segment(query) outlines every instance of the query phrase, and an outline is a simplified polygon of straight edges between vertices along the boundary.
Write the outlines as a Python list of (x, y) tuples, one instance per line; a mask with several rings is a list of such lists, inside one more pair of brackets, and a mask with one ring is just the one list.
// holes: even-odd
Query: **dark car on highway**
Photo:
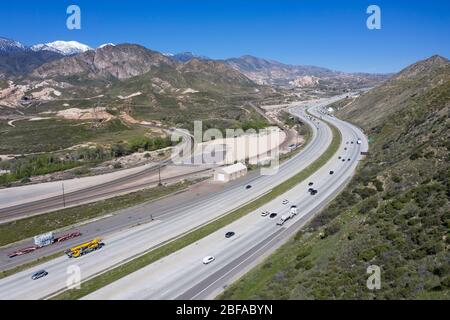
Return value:
[(332, 175), (334, 174), (334, 171), (330, 171), (329, 174)]
[(308, 185), (311, 186), (313, 185), (313, 182), (309, 182)]
[(229, 231), (231, 232), (227, 232), (225, 235), (226, 238), (230, 238), (235, 235), (235, 232)]
[(275, 218), (277, 215), (277, 213), (271, 213), (269, 217), (271, 218)]
[(244, 188), (249, 189), (253, 186), (249, 185), (248, 185)]
[(35, 280), (39, 279), (48, 275), (48, 272), (44, 270), (41, 270), (33, 274), (31, 278), (34, 280)]

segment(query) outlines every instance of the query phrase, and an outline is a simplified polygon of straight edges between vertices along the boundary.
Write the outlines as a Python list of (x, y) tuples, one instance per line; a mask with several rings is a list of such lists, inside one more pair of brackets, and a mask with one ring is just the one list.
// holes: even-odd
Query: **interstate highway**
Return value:
[[(359, 152), (367, 151), (368, 143), (362, 132), (356, 127), (334, 118), (324, 116), (327, 120), (335, 125), (342, 133), (342, 142), (338, 152), (327, 164), (311, 176), (308, 180), (303, 182), (261, 208), (193, 244), (182, 249), (85, 297), (85, 299), (212, 299), (247, 270), (261, 262), (261, 258), (272, 252), (297, 231), (315, 213), (336, 196), (353, 174), (361, 157)], [(299, 213), (294, 219), (288, 220), (282, 227), (275, 225), (280, 216), (287, 213), (292, 204), (298, 205)], [(309, 180), (314, 182), (314, 188), (320, 191), (313, 197), (307, 192)], [(279, 213), (276, 219), (271, 219), (260, 215), (262, 210)], [(203, 265), (202, 258), (211, 255), (217, 259), (208, 265)], [(236, 235), (228, 239), (223, 236), (229, 231), (234, 231)], [(345, 163), (338, 159), (339, 154), (346, 158)], [(291, 201), (286, 205), (281, 204), (285, 198)], [(363, 140), (361, 145), (356, 144), (357, 139)], [(328, 174), (331, 170), (335, 171), (333, 175)], [(347, 141), (353, 141), (353, 144), (346, 144)], [(318, 117), (317, 111), (311, 111)], [(293, 113), (299, 112), (292, 109)]]
[[(310, 124), (313, 129), (312, 141), (299, 153), (282, 164), (277, 174), (272, 176), (259, 176), (251, 182), (252, 186), (251, 190), (245, 190), (245, 185), (238, 184), (231, 188), (210, 196), (201, 201), (197, 201), (179, 208), (173, 209), (169, 217), (163, 217), (147, 224), (124, 230), (104, 237), (106, 246), (99, 251), (80, 258), (76, 260), (71, 260), (66, 257), (60, 257), (30, 269), (0, 280), (0, 299), (36, 299), (45, 297), (57, 291), (65, 288), (67, 276), (66, 272), (68, 267), (75, 263), (80, 266), (84, 280), (110, 267), (118, 264), (147, 250), (218, 217), (234, 208), (236, 208), (269, 191), (276, 185), (294, 175), (309, 165), (323, 153), (329, 145), (332, 137), (330, 129), (324, 125), (317, 125), (305, 117), (304, 121)], [(31, 281), (30, 277), (32, 272), (39, 269), (45, 269), (49, 272), (48, 276), (37, 281)], [(327, 104), (338, 98), (334, 98), (321, 104)]]

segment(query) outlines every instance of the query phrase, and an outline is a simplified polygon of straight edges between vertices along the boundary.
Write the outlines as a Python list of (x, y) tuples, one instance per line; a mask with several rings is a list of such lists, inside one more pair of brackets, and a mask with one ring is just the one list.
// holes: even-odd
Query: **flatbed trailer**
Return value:
[(95, 239), (77, 246), (71, 248), (65, 251), (65, 254), (70, 258), (77, 258), (84, 255), (97, 250), (103, 247), (104, 245), (101, 238), (95, 238)]

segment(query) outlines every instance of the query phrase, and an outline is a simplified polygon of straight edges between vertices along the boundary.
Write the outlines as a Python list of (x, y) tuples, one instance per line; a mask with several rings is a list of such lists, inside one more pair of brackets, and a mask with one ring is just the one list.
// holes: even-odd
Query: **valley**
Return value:
[[(322, 66), (289, 64), (248, 54), (215, 58), (193, 52), (165, 53), (138, 43), (109, 43), (93, 46), (76, 41), (50, 40), (27, 45), (16, 40), (0, 37), (0, 300), (81, 300), (342, 300), (449, 299), (450, 130), (450, 61), (442, 55), (433, 54), (394, 73), (345, 72)], [(67, 274), (74, 264), (83, 271), (78, 290), (67, 285)], [(367, 280), (372, 270), (381, 270), (380, 286), (373, 290)], [(273, 47), (287, 52), (273, 55), (293, 58), (288, 47)], [(294, 55), (309, 55), (307, 46)], [(328, 54), (348, 60), (336, 51)], [(365, 70), (379, 70), (370, 65)]]
[[(48, 181), (54, 177), (61, 180), (61, 174), (44, 177), (39, 176), (64, 171), (62, 176), (72, 177), (109, 172), (100, 168), (121, 169), (119, 158), (138, 151), (149, 151), (172, 146), (168, 139), (168, 132), (173, 128), (193, 129), (193, 119), (202, 119), (204, 128), (224, 128), (262, 129), (270, 125), (255, 105), (289, 102), (300, 97), (292, 88), (259, 84), (251, 74), (242, 73), (242, 64), (238, 60), (218, 61), (191, 54), (170, 57), (137, 45), (126, 44), (118, 45), (107, 44), (96, 49), (80, 44), (58, 42), (28, 48), (11, 40), (2, 39), (4, 55), (10, 57), (17, 53), (33, 57), (45, 53), (59, 55), (19, 73), (3, 70), (10, 76), (0, 94), (0, 135), (2, 139), (0, 154), (5, 160), (0, 165), (1, 170), (9, 170), (12, 174), (0, 176), (0, 184), (4, 186), (14, 186), (35, 181)], [(302, 90), (307, 94), (301, 99), (311, 99), (328, 96), (343, 90), (350, 90), (363, 85), (373, 85), (376, 78), (368, 78), (355, 87), (346, 82), (339, 82), (332, 90), (317, 83)], [(294, 74), (313, 70), (319, 76), (324, 75), (361, 81), (366, 78), (309, 67), (301, 72), (292, 66), (283, 66), (284, 71), (292, 69)], [(41, 168), (19, 171), (19, 167), (35, 162), (40, 157)], [(139, 140), (143, 136), (151, 142), (156, 142), (154, 147), (138, 148)], [(56, 165), (47, 165), (48, 159), (55, 159)], [(166, 154), (153, 160), (162, 160)]]

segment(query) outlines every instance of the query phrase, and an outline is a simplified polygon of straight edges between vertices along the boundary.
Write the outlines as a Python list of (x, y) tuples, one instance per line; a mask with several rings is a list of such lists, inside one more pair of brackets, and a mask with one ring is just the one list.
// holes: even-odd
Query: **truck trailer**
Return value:
[(103, 247), (104, 245), (101, 238), (95, 238), (95, 239), (77, 246), (71, 248), (65, 251), (65, 254), (70, 258), (77, 258), (83, 255), (87, 254), (91, 252), (99, 249)]

